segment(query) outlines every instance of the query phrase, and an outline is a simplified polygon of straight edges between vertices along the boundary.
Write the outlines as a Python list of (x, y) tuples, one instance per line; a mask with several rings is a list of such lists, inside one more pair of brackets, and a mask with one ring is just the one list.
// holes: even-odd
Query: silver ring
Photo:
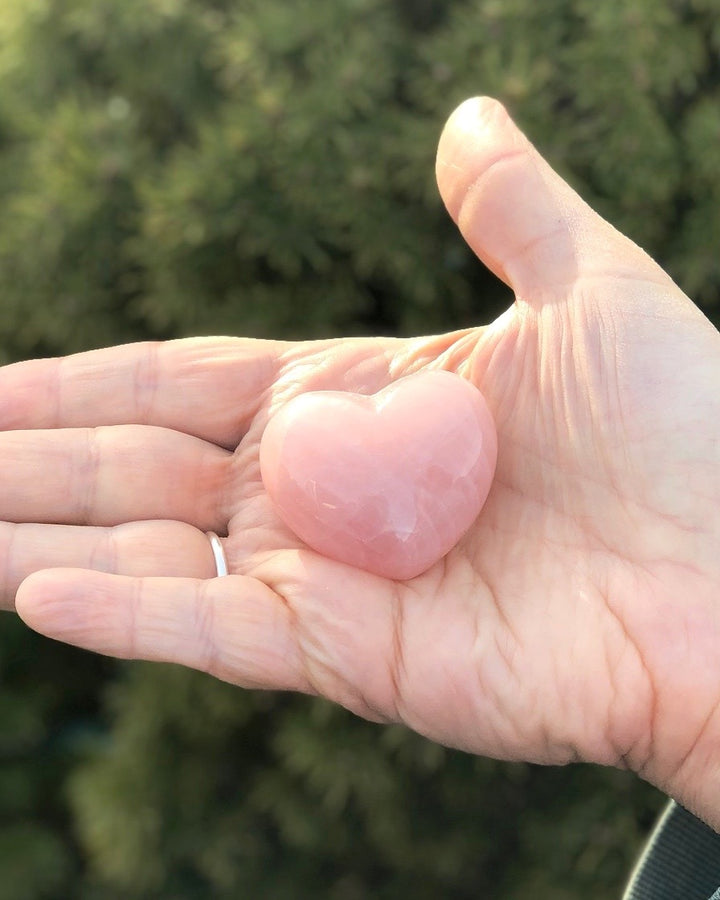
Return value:
[(207, 532), (206, 535), (208, 537), (213, 554), (217, 572), (217, 577), (228, 576), (228, 568), (225, 553), (221, 542), (217, 534), (213, 532)]

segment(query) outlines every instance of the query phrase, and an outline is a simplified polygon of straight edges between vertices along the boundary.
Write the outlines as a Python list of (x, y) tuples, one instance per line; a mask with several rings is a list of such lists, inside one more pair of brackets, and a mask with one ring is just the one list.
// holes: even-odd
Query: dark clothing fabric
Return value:
[(653, 832), (632, 876), (622, 900), (720, 900), (720, 836), (706, 825), (677, 804), (671, 802)]

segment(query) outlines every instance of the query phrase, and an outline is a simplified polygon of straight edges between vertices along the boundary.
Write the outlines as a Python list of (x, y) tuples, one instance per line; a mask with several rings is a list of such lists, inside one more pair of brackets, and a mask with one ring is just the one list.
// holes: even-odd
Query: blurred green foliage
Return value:
[[(433, 158), (439, 130), (456, 103), (477, 92), (501, 97), (554, 165), (601, 211), (659, 259), (712, 316), (720, 295), (720, 63), (720, 0), (282, 0), (0, 0), (0, 359), (60, 353), (128, 340), (217, 332), (293, 338), (368, 333), (408, 334), (450, 329), (489, 320), (509, 302), (509, 294), (475, 262), (444, 213), (434, 187)], [(604, 900), (615, 897), (661, 798), (628, 774), (581, 767), (559, 770), (501, 764), (445, 750), (398, 728), (371, 726), (316, 700), (248, 693), (171, 666), (119, 665), (43, 641), (6, 616), (0, 641), (0, 900), (263, 898), (518, 898)]]

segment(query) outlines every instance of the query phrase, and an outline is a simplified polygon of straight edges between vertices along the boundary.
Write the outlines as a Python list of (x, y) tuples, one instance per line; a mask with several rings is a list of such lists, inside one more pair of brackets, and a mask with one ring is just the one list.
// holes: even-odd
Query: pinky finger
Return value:
[(291, 616), (284, 600), (262, 582), (247, 576), (230, 576), (208, 580), (158, 577), (137, 578), (78, 569), (50, 569), (33, 574), (24, 581), (17, 594), (16, 605), (19, 615), (30, 627), (44, 635), (83, 648), (116, 657), (178, 663), (246, 687), (309, 691), (293, 632)]

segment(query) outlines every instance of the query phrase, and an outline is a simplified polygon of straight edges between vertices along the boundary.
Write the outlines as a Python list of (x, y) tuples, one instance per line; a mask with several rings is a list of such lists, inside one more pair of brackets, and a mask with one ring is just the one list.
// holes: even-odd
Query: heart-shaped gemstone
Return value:
[(260, 459), (263, 483), (281, 519), (311, 548), (331, 558), (392, 579), (405, 580), (417, 576), (439, 561), (458, 541), (476, 519), (486, 499), (494, 473), (497, 451), (496, 427), (481, 393), (465, 379), (442, 370), (406, 376), (372, 396), (335, 392), (314, 392), (302, 394), (287, 403), (268, 423), (261, 442)]

